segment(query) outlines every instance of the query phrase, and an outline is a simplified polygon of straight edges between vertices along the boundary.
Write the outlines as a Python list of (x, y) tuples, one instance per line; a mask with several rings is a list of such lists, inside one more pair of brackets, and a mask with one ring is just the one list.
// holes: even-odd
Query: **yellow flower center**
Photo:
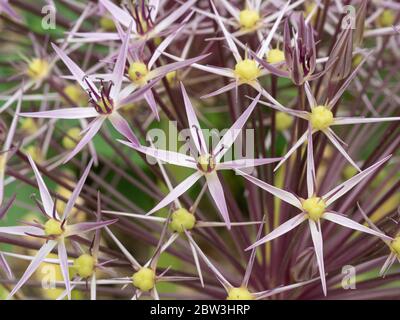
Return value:
[(111, 19), (107, 17), (101, 17), (100, 21), (100, 25), (103, 30), (108, 31), (115, 31), (116, 29), (115, 25), (112, 19)]
[(192, 214), (187, 210), (183, 208), (180, 208), (172, 213), (170, 225), (170, 228), (174, 231), (179, 233), (183, 233), (185, 230), (189, 230), (193, 229), (196, 223), (196, 219), (194, 215)]
[(352, 64), (354, 68), (358, 66), (361, 63), (363, 59), (363, 55), (359, 54), (357, 54), (353, 57), (352, 62)]
[(38, 127), (36, 124), (35, 120), (34, 120), (31, 118), (24, 118), (26, 119), (21, 119), (21, 130), (29, 134), (33, 134), (37, 131)]
[(390, 247), (393, 253), (395, 253), (399, 258), (400, 256), (400, 236), (399, 236), (395, 238), (393, 238), (395, 239), (391, 242)]
[(213, 172), (216, 166), (215, 158), (211, 155), (210, 154), (206, 154), (198, 157), (197, 162), (197, 168), (205, 173), (208, 173)]
[(241, 80), (245, 82), (249, 82), (254, 80), (257, 79), (260, 74), (260, 71), (255, 60), (245, 59), (236, 64), (234, 72), (237, 77)]
[(385, 9), (378, 18), (378, 24), (382, 27), (390, 27), (394, 25), (396, 17), (395, 13), (391, 10), (389, 9)]
[(318, 106), (314, 108), (313, 107), (310, 117), (311, 124), (313, 129), (320, 130), (324, 130), (326, 129), (333, 123), (334, 119), (332, 112), (326, 107), (324, 106)]
[(65, 95), (73, 102), (78, 106), (83, 106), (87, 105), (88, 101), (86, 93), (82, 90), (80, 86), (72, 84), (68, 84), (63, 90)]
[(133, 274), (132, 279), (133, 285), (140, 290), (144, 292), (148, 291), (154, 288), (156, 278), (155, 273), (152, 269), (145, 267), (144, 267), (140, 269), (140, 270)]
[(285, 56), (283, 51), (279, 49), (272, 49), (268, 51), (266, 61), (271, 64), (275, 64), (280, 63), (285, 61)]
[(61, 226), (61, 222), (54, 219), (49, 219), (44, 225), (44, 231), (47, 236), (58, 236), (62, 235), (64, 231), (62, 227)]
[(95, 266), (95, 260), (91, 255), (87, 254), (81, 254), (74, 262), (73, 267), (78, 275), (83, 278), (87, 278), (91, 276), (92, 276)]
[(243, 27), (241, 28), (249, 29), (253, 28), (258, 22), (260, 20), (260, 16), (258, 12), (254, 10), (247, 9), (240, 11), (239, 17), (240, 25)]
[(326, 208), (326, 204), (324, 200), (322, 198), (318, 197), (312, 197), (305, 200), (303, 200), (302, 205), (303, 210), (307, 213), (309, 219), (316, 221), (322, 217), (324, 213)]
[(291, 127), (293, 123), (293, 117), (284, 112), (277, 112), (276, 115), (276, 129), (279, 131), (283, 131)]
[(130, 65), (130, 66), (128, 70), (128, 73), (132, 82), (138, 85), (142, 85), (146, 84), (147, 80), (147, 76), (149, 72), (147, 66), (142, 62), (135, 62)]
[(167, 72), (166, 78), (169, 84), (172, 85), (176, 82), (177, 78), (177, 71), (172, 71), (168, 73)]
[(50, 66), (48, 62), (45, 60), (37, 58), (34, 58), (29, 64), (27, 70), (27, 74), (31, 79), (36, 81), (43, 80), (48, 75), (50, 70)]
[(249, 292), (249, 290), (245, 287), (239, 287), (237, 288), (233, 288), (229, 289), (228, 293), (227, 300), (254, 300), (254, 298), (253, 294)]
[(42, 156), (40, 148), (36, 146), (32, 145), (30, 145), (24, 149), (26, 153), (30, 155), (34, 161), (38, 163), (42, 162)]
[(77, 127), (73, 127), (68, 130), (66, 134), (63, 138), (62, 141), (62, 145), (63, 145), (65, 149), (71, 150), (71, 149), (75, 148), (81, 137), (80, 133), (81, 131), (81, 129)]

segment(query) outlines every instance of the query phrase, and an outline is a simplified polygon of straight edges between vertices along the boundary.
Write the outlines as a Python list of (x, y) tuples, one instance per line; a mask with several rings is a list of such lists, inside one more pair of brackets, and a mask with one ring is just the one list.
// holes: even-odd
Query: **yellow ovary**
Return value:
[(58, 236), (62, 235), (64, 231), (61, 226), (61, 222), (54, 219), (49, 219), (44, 225), (44, 231), (47, 236)]
[(260, 19), (260, 16), (258, 12), (254, 10), (246, 9), (244, 10), (243, 10), (239, 13), (239, 17), (240, 25), (245, 29), (249, 29), (253, 28), (257, 24)]
[(183, 233), (185, 230), (189, 230), (193, 229), (196, 223), (196, 219), (193, 214), (192, 214), (187, 210), (183, 208), (180, 208), (172, 213), (170, 225), (170, 228), (174, 231), (179, 233)]
[(279, 49), (272, 49), (268, 51), (266, 61), (271, 64), (275, 64), (280, 63), (285, 61), (285, 56), (283, 51)]
[(132, 279), (133, 285), (140, 290), (144, 292), (148, 291), (154, 288), (156, 278), (155, 273), (152, 269), (145, 267), (144, 267), (140, 269), (140, 270), (133, 274)]
[(227, 300), (253, 300), (254, 298), (253, 294), (249, 292), (249, 290), (245, 287), (236, 287), (238, 288), (233, 288), (229, 289), (228, 293)]
[(75, 148), (81, 137), (80, 133), (81, 131), (81, 129), (77, 127), (73, 127), (68, 130), (62, 140), (62, 145), (63, 145), (65, 149), (71, 150), (71, 149)]
[(28, 65), (27, 71), (26, 72), (29, 77), (33, 80), (38, 81), (42, 80), (48, 76), (50, 70), (50, 66), (49, 63), (45, 60), (37, 58), (34, 58)]
[(310, 117), (310, 121), (313, 129), (318, 130), (324, 130), (328, 128), (329, 126), (333, 124), (334, 120), (333, 114), (332, 113), (327, 107), (323, 106), (318, 106), (313, 108)]
[(236, 64), (234, 72), (237, 77), (241, 80), (245, 82), (248, 82), (256, 80), (259, 76), (260, 75), (260, 71), (256, 62), (256, 61), (248, 59), (244, 59)]
[(293, 123), (293, 117), (284, 112), (277, 112), (276, 115), (276, 121), (275, 119), (276, 125), (276, 129), (279, 131), (283, 131), (291, 127)]
[(326, 208), (326, 204), (324, 200), (322, 198), (318, 197), (312, 197), (302, 201), (302, 206), (303, 210), (307, 213), (309, 219), (316, 221), (322, 217), (324, 213)]
[(130, 65), (128, 72), (130, 78), (134, 84), (141, 85), (141, 86), (147, 83), (147, 76), (149, 72), (147, 66), (142, 62), (135, 62)]
[(83, 278), (87, 278), (91, 276), (92, 276), (93, 273), (95, 268), (95, 260), (91, 255), (87, 254), (83, 254), (77, 258), (74, 262), (73, 267), (78, 275)]

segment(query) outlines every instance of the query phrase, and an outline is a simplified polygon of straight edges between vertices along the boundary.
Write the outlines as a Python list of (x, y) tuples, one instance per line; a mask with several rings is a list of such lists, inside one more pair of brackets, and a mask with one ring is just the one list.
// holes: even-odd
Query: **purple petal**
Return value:
[(66, 158), (63, 163), (65, 163), (72, 159), (75, 155), (81, 151), (84, 146), (92, 140), (92, 139), (100, 129), (103, 123), (105, 118), (101, 117), (100, 117), (96, 119), (89, 125), (90, 127), (87, 131), (87, 132), (84, 136), (78, 143), (74, 149), (72, 151)]
[(40, 118), (63, 119), (74, 119), (91, 118), (99, 116), (99, 114), (94, 108), (90, 107), (78, 107), (74, 108), (69, 108), (46, 111), (20, 113), (20, 116), (27, 117)]
[(119, 220), (118, 219), (114, 219), (112, 220), (96, 222), (83, 222), (68, 226), (65, 235), (67, 237), (80, 234), (86, 233), (112, 224)]
[(150, 215), (155, 212), (166, 206), (172, 202), (184, 193), (196, 183), (203, 175), (203, 174), (198, 171), (197, 171), (191, 175), (179, 184), (163, 199), (152, 209), (146, 214)]
[(60, 265), (65, 284), (68, 297), (69, 301), (71, 298), (71, 287), (69, 275), (68, 262), (68, 258), (66, 249), (65, 244), (63, 240), (58, 241), (58, 254), (60, 262)]
[(13, 273), (3, 254), (1, 252), (0, 255), (0, 269), (3, 269), (7, 275), (7, 276), (9, 279), (13, 279), (14, 277)]
[(112, 115), (108, 117), (114, 128), (125, 137), (128, 139), (131, 144), (135, 146), (139, 146), (141, 144), (140, 143), (138, 139), (130, 127), (128, 122), (117, 112), (115, 111)]
[(156, 102), (153, 94), (151, 90), (148, 90), (148, 91), (144, 93), (144, 97), (153, 113), (156, 117), (158, 121), (160, 120)]
[(46, 244), (45, 243), (37, 253), (35, 257), (31, 262), (25, 272), (22, 276), (9, 295), (7, 299), (8, 300), (20, 289), (36, 270), (40, 265), (46, 257), (53, 249), (57, 244), (57, 241), (51, 240), (49, 240)]
[(243, 158), (245, 159), (241, 159), (219, 163), (218, 166), (218, 170), (231, 169), (241, 169), (258, 166), (273, 163), (281, 160), (283, 158), (267, 158), (253, 159), (249, 159)]
[[(43, 179), (40, 174), (38, 169), (37, 168), (35, 163), (29, 154), (27, 156), (35, 175), (36, 180), (39, 188), (40, 195), (45, 213), (52, 219), (53, 215), (54, 204), (50, 194), (45, 184)], [(56, 212), (57, 216), (59, 215)]]
[(321, 281), (324, 295), (326, 296), (327, 294), (327, 290), (325, 272), (324, 266), (323, 249), (323, 241), (322, 234), (319, 221), (318, 220), (319, 227), (319, 231), (316, 224), (313, 220), (309, 219), (309, 223), (312, 239), (313, 242), (316, 255)]

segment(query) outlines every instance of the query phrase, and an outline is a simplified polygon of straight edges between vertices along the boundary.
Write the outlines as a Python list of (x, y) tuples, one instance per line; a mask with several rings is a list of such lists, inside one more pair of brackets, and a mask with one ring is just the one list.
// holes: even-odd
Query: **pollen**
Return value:
[(34, 58), (29, 64), (27, 70), (27, 75), (33, 80), (38, 81), (42, 80), (47, 77), (48, 74), (50, 70), (50, 66), (48, 62), (45, 60), (37, 58)]
[(258, 12), (254, 10), (247, 9), (240, 11), (239, 17), (240, 25), (243, 27), (241, 28), (249, 29), (253, 28), (259, 21), (260, 20), (260, 16)]
[(185, 230), (189, 230), (193, 229), (196, 223), (196, 219), (194, 215), (184, 208), (180, 208), (172, 213), (170, 225), (170, 228), (174, 231), (179, 233), (183, 233)]
[(385, 9), (378, 18), (378, 24), (382, 27), (390, 27), (394, 25), (396, 17), (395, 13), (391, 10), (389, 9)]
[(176, 82), (177, 78), (177, 71), (172, 71), (168, 73), (167, 72), (166, 78), (169, 84), (172, 85)]
[(199, 156), (197, 160), (197, 168), (205, 173), (208, 173), (213, 172), (216, 166), (215, 158), (211, 155), (209, 154), (206, 154)]
[(266, 61), (271, 64), (275, 64), (280, 63), (285, 61), (285, 56), (283, 51), (279, 49), (272, 49), (268, 51)]
[(318, 106), (314, 108), (313, 107), (310, 118), (311, 124), (313, 129), (320, 130), (324, 130), (326, 129), (333, 123), (334, 119), (332, 112), (326, 107), (324, 106)]
[(145, 267), (144, 267), (140, 269), (140, 270), (133, 274), (132, 279), (133, 285), (140, 290), (144, 292), (146, 292), (154, 288), (156, 278), (155, 273), (152, 269)]
[(58, 236), (62, 235), (64, 231), (61, 225), (61, 222), (54, 219), (49, 219), (44, 225), (44, 231), (47, 236)]
[(38, 128), (38, 127), (34, 119), (30, 118), (24, 118), (26, 119), (21, 119), (21, 130), (28, 134), (33, 134), (37, 132)]
[(63, 145), (65, 149), (70, 150), (74, 148), (75, 148), (81, 137), (80, 132), (81, 134), (81, 129), (78, 127), (73, 127), (68, 130), (66, 134), (63, 138), (62, 141), (62, 145)]
[(236, 287), (238, 288), (233, 288), (229, 289), (228, 293), (227, 300), (254, 300), (254, 297), (252, 293), (245, 287)]
[(302, 206), (303, 210), (307, 213), (309, 219), (316, 221), (322, 217), (324, 213), (326, 208), (326, 204), (325, 202), (322, 198), (318, 197), (312, 197), (307, 199), (302, 202)]
[(63, 90), (65, 95), (73, 102), (78, 106), (83, 106), (87, 105), (88, 101), (86, 93), (82, 90), (80, 86), (72, 84), (68, 84)]
[(284, 112), (277, 112), (276, 115), (276, 129), (279, 131), (283, 131), (291, 127), (293, 123), (293, 117)]
[(138, 85), (142, 85), (146, 84), (147, 80), (147, 76), (149, 72), (147, 66), (142, 62), (135, 62), (131, 64), (129, 68), (128, 73), (132, 82)]
[(256, 80), (260, 74), (260, 71), (255, 60), (245, 59), (236, 64), (234, 72), (239, 79), (243, 81), (248, 82)]
[(81, 254), (74, 262), (73, 267), (78, 275), (83, 278), (87, 278), (91, 276), (92, 276), (93, 273), (95, 268), (95, 260), (91, 255), (87, 254)]
[(394, 238), (390, 244), (390, 247), (393, 253), (395, 253), (399, 258), (400, 256), (400, 236), (398, 236)]
[(116, 29), (115, 25), (112, 19), (107, 17), (102, 17), (100, 20), (100, 25), (103, 30), (108, 31), (115, 31)]

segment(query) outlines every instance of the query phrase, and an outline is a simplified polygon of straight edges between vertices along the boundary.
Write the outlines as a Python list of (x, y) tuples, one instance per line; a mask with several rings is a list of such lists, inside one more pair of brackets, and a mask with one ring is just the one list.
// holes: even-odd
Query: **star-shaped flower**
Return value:
[(191, 175), (178, 185), (162, 200), (152, 209), (148, 213), (149, 216), (172, 202), (194, 185), (201, 177), (205, 177), (207, 185), (211, 194), (220, 213), (228, 228), (230, 228), (230, 219), (223, 189), (217, 173), (220, 170), (230, 170), (247, 168), (271, 163), (281, 160), (278, 158), (243, 159), (221, 162), (223, 157), (233, 144), (240, 133), (244, 125), (258, 102), (259, 94), (255, 99), (225, 134), (215, 147), (210, 151), (207, 150), (207, 145), (193, 107), (182, 83), (181, 88), (184, 100), (191, 135), (196, 151), (196, 156), (190, 156), (176, 152), (158, 149), (135, 144), (130, 142), (120, 141), (124, 144), (140, 152), (152, 157), (168, 163), (197, 170)]

